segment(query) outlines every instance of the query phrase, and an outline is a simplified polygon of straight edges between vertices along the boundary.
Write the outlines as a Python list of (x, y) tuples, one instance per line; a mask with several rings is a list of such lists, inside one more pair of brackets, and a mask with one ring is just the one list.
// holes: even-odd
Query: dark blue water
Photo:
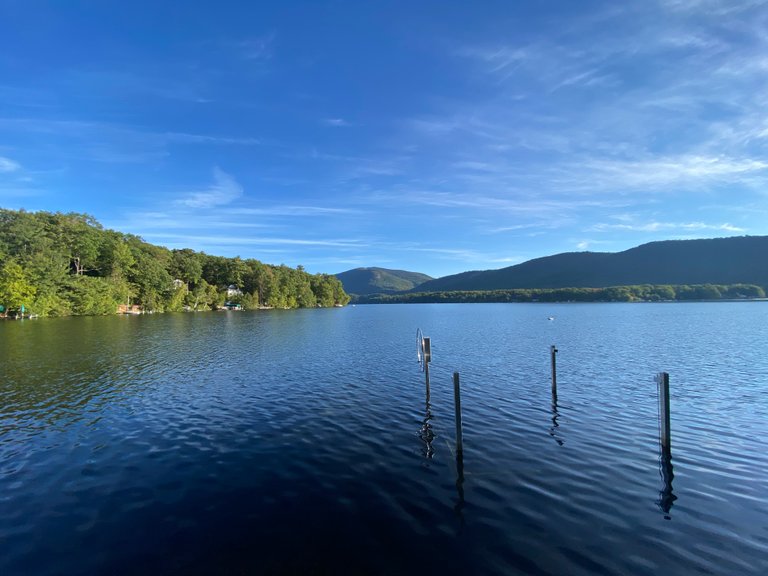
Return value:
[[(0, 323), (0, 574), (678, 574), (768, 574), (768, 356), (768, 303), (693, 304), (433, 305), (365, 306), (318, 310), (188, 314), (25, 321)], [(659, 460), (656, 372), (670, 372), (672, 415), (672, 465)], [(464, 432), (464, 459), (455, 458), (452, 371), (461, 373)], [(432, 341), (431, 394), (427, 404), (424, 378), (416, 361), (415, 333), (419, 326)], [(558, 346), (558, 401), (551, 402), (549, 345)]]

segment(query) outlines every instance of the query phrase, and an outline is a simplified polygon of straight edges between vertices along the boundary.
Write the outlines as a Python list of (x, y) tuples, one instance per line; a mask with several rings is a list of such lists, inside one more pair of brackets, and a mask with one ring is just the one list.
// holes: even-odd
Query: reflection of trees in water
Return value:
[(51, 425), (72, 423), (98, 411), (106, 404), (124, 398), (127, 391), (138, 393), (148, 381), (140, 377), (141, 372), (157, 364), (168, 351), (171, 332), (160, 342), (144, 319), (114, 316), (53, 319), (3, 325), (4, 356), (0, 371), (0, 395), (3, 399), (2, 413), (5, 417), (0, 425), (0, 434), (20, 428), (44, 428)]

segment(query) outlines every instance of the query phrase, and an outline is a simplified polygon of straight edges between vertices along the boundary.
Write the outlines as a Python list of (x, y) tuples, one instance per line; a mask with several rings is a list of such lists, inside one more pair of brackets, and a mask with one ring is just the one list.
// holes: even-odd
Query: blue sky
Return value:
[(360, 266), (399, 268), (440, 276), (467, 270), (497, 268), (568, 250), (619, 251), (651, 240), (768, 234), (768, 2), (761, 0), (718, 0), (398, 2), (205, 2), (0, 0), (0, 208), (89, 213), (104, 225), (171, 248), (188, 247), (216, 255), (251, 257), (273, 264), (304, 265), (308, 271), (335, 273)]

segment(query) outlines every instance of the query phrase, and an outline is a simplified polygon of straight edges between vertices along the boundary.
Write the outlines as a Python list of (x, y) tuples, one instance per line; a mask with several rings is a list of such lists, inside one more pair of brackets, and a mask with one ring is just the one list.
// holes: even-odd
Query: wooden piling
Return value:
[(659, 372), (656, 377), (659, 393), (659, 404), (660, 408), (659, 412), (660, 424), (660, 439), (663, 455), (667, 456), (671, 455), (671, 434), (670, 413), (669, 374), (665, 372)]
[(462, 420), (461, 411), (460, 388), (460, 379), (458, 371), (453, 373), (455, 408), (456, 434), (456, 450), (457, 454), (463, 454)]
[(558, 351), (555, 345), (551, 345), (550, 349), (551, 359), (551, 389), (553, 398), (557, 399), (557, 387), (556, 364), (556, 355)]

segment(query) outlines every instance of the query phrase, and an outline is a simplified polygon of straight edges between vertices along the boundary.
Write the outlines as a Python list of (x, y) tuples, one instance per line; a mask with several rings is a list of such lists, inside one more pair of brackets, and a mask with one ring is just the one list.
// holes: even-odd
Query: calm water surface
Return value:
[[(0, 575), (73, 574), (767, 574), (768, 565), (768, 302), (692, 304), (432, 305), (357, 306), (341, 309), (83, 318), (0, 323)], [(670, 372), (672, 412), (672, 462), (666, 467), (659, 457), (656, 371)], [(431, 394), (427, 402), (424, 378), (416, 361), (415, 332), (420, 327), (432, 339)], [(461, 373), (464, 432), (464, 459), (456, 460), (452, 371)], [(549, 345), (558, 346), (558, 402), (551, 398)]]

